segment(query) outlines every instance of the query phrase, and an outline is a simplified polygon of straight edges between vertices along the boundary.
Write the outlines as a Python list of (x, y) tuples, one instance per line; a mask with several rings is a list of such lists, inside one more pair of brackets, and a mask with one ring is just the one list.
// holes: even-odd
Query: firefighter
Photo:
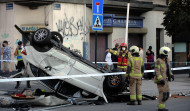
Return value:
[(144, 63), (142, 58), (140, 57), (139, 52), (139, 48), (136, 46), (131, 46), (133, 47), (129, 47), (131, 48), (129, 49), (132, 55), (132, 56), (129, 60), (127, 69), (127, 73), (129, 76), (129, 81), (130, 97), (130, 103), (129, 101), (128, 105), (135, 105), (135, 101), (137, 100), (138, 101), (138, 105), (142, 105), (142, 95), (141, 91), (142, 79), (144, 72)]
[(159, 94), (158, 103), (159, 101), (158, 106), (158, 111), (167, 111), (169, 110), (165, 108), (165, 103), (168, 99), (170, 94), (169, 91), (170, 91), (168, 81), (174, 80), (174, 75), (172, 74), (170, 66), (168, 56), (169, 51), (170, 53), (170, 48), (166, 47), (161, 47), (159, 53), (160, 55), (155, 64), (155, 70), (156, 74), (154, 78), (154, 80), (157, 85), (158, 90)]
[(117, 67), (118, 69), (124, 71), (122, 72), (126, 72), (127, 69), (128, 59), (129, 58), (131, 54), (128, 52), (127, 48), (127, 44), (126, 43), (122, 43), (120, 46), (120, 51), (116, 51), (111, 49), (106, 50), (108, 51), (114, 55), (118, 56), (118, 62)]

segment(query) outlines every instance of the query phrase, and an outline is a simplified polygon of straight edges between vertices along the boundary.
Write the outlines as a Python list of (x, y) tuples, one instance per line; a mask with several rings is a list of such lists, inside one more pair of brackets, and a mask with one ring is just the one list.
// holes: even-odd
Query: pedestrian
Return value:
[(132, 56), (129, 60), (127, 69), (127, 73), (129, 76), (129, 81), (130, 97), (130, 103), (129, 101), (128, 105), (135, 105), (135, 102), (137, 99), (138, 105), (142, 105), (142, 95), (141, 91), (142, 79), (144, 72), (144, 63), (142, 58), (140, 57), (139, 52), (139, 48), (136, 46), (132, 46), (131, 48), (130, 46), (130, 51), (132, 55)]
[[(118, 62), (118, 56), (113, 54), (112, 53), (111, 59), (112, 57), (112, 62)], [(114, 48), (112, 50), (118, 51), (120, 46), (118, 45), (120, 44), (116, 43)], [(117, 68), (117, 64), (115, 63), (112, 65), (114, 66), (114, 70), (118, 69)]]
[(108, 49), (105, 51), (112, 53), (114, 55), (118, 56), (118, 60), (117, 69), (119, 69), (121, 71), (126, 72), (127, 68), (128, 60), (131, 55), (129, 51), (128, 53), (127, 46), (127, 44), (126, 43), (122, 43), (120, 46), (120, 50), (119, 51), (110, 49)]
[(155, 70), (156, 74), (154, 78), (154, 80), (157, 85), (158, 90), (159, 94), (158, 101), (159, 102), (158, 105), (158, 111), (167, 111), (169, 110), (165, 108), (165, 103), (168, 99), (170, 94), (170, 91), (168, 81), (174, 80), (174, 75), (172, 74), (170, 65), (168, 57), (168, 53), (170, 52), (170, 48), (166, 47), (161, 47), (159, 53), (160, 54), (158, 59), (157, 60), (155, 64)]
[[(187, 66), (190, 66), (190, 52), (189, 50), (187, 57)], [(190, 76), (190, 70), (189, 72), (189, 78)]]
[(107, 52), (106, 55), (105, 62), (106, 60), (107, 69), (110, 71), (114, 70), (113, 69), (113, 65), (111, 57), (111, 53), (109, 52)]
[[(152, 46), (149, 46), (149, 47), (146, 53), (147, 62), (146, 69), (149, 70), (154, 69), (154, 52), (152, 50)], [(148, 79), (152, 79), (154, 76), (155, 75), (151, 72), (152, 73), (147, 73), (148, 77)]]
[(10, 72), (12, 72), (11, 68), (10, 68), (11, 54), (11, 50), (9, 46), (8, 45), (8, 41), (3, 41), (2, 47), (1, 50), (1, 55), (3, 55), (3, 59), (1, 60), (3, 60), (2, 67), (3, 74), (5, 74), (5, 71), (8, 70), (10, 74)]
[[(22, 46), (22, 42), (20, 41), (19, 40), (18, 45), (14, 53), (14, 56), (17, 56), (17, 60), (18, 60), (16, 67), (17, 71), (17, 73), (21, 72), (24, 68), (25, 70), (25, 67), (22, 56), (22, 51), (26, 51), (24, 50), (23, 50)], [(21, 82), (17, 81), (17, 83), (15, 87), (15, 89), (18, 89), (20, 86)], [(30, 83), (30, 81), (27, 81), (27, 87), (30, 88), (31, 88)]]
[(144, 55), (144, 53), (141, 45), (138, 46), (139, 50), (139, 54), (142, 59), (143, 59)]

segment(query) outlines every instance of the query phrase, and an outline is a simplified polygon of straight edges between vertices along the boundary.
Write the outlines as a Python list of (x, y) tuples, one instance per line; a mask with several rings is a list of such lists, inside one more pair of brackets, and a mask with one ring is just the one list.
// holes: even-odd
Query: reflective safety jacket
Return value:
[(22, 55), (22, 50), (19, 49), (18, 52), (17, 60), (20, 61), (22, 61), (23, 60)]
[[(167, 69), (165, 61), (159, 58), (158, 58), (155, 64), (155, 70), (156, 76), (155, 74), (154, 81), (155, 83), (159, 83), (160, 80), (166, 80), (167, 78), (167, 74), (166, 73)], [(169, 59), (167, 59), (167, 62), (169, 70), (169, 74), (172, 75), (173, 75), (171, 71), (170, 62), (169, 64)]]
[(127, 74), (131, 77), (129, 78), (141, 79), (144, 73), (144, 64), (143, 60), (140, 56), (136, 57), (138, 56), (134, 56), (129, 59), (127, 70)]
[(112, 53), (114, 55), (118, 56), (118, 63), (117, 67), (120, 69), (127, 69), (128, 60), (131, 56), (131, 55), (128, 51), (122, 52), (124, 51), (115, 51), (110, 49), (110, 53)]
[(128, 60), (128, 54), (126, 53), (122, 53), (124, 54), (120, 54), (118, 57), (118, 66), (127, 66)]

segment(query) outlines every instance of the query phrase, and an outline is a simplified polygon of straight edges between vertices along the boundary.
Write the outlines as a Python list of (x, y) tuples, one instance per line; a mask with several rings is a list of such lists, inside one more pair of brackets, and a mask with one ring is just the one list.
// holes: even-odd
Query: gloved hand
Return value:
[(171, 75), (171, 78), (173, 82), (174, 80), (174, 75)]
[(159, 84), (161, 85), (165, 85), (165, 81), (164, 80), (160, 80)]

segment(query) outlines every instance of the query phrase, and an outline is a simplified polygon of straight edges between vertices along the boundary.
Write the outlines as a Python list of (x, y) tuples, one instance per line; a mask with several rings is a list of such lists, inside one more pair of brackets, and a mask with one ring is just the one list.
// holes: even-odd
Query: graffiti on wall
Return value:
[(123, 38), (118, 38), (114, 40), (113, 41), (114, 44), (119, 43), (120, 44), (124, 42), (126, 40)]
[(0, 35), (2, 36), (1, 37), (4, 39), (9, 38), (9, 34), (8, 33), (4, 33)]
[[(74, 41), (75, 43), (83, 41), (85, 35), (89, 33), (90, 29), (89, 30), (89, 25), (91, 23), (88, 23), (88, 25), (84, 26), (83, 16), (82, 18), (81, 16), (81, 18), (77, 20), (73, 17), (68, 17), (65, 13), (65, 18), (61, 20), (62, 19), (58, 20), (58, 22), (56, 24), (58, 31), (59, 32), (63, 35), (63, 38), (64, 42), (70, 43)], [(71, 44), (71, 49), (73, 45), (74, 44)], [(85, 28), (86, 26), (86, 30), (85, 32)]]

